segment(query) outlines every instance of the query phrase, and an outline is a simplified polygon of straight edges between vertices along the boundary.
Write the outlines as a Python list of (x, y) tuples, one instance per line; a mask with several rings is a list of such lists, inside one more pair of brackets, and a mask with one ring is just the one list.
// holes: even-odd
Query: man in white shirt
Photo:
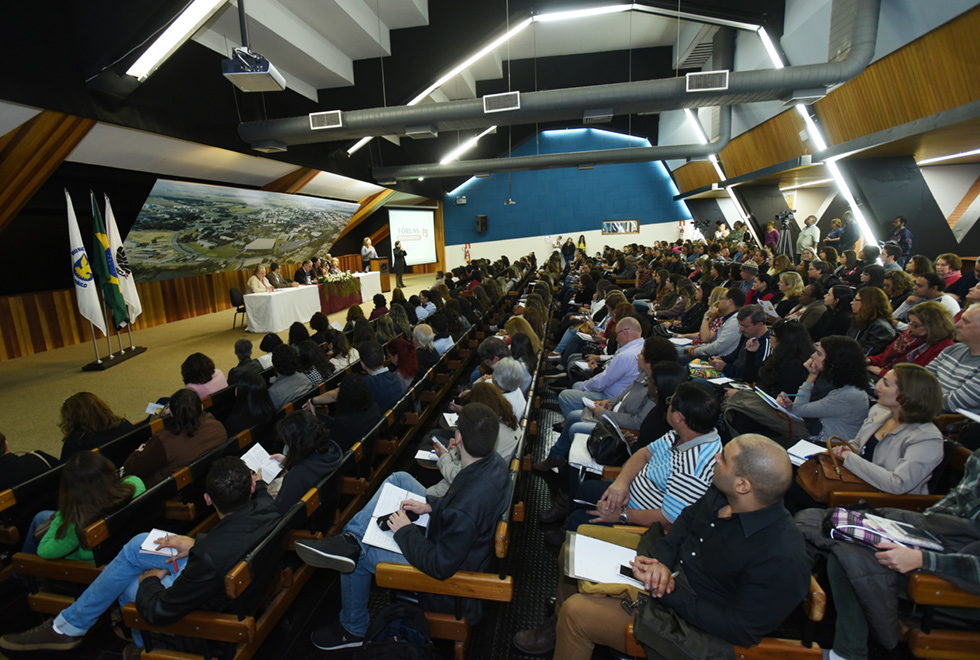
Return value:
[(801, 255), (803, 251), (809, 249), (815, 254), (818, 254), (818, 247), (820, 236), (819, 228), (816, 226), (817, 222), (816, 216), (810, 215), (804, 221), (804, 228), (798, 237), (796, 244), (796, 251), (797, 255)]

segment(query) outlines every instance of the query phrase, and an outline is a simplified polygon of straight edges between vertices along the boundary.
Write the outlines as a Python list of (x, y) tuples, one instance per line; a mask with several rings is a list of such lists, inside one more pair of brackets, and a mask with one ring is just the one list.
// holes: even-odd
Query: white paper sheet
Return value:
[[(382, 531), (376, 522), (378, 518), (398, 510), (402, 501), (409, 499), (425, 502), (425, 497), (411, 493), (404, 489), (398, 488), (389, 483), (385, 483), (382, 490), (370, 522), (362, 540), (365, 544), (391, 551), (400, 554), (404, 554), (394, 539), (394, 533), (386, 530)], [(414, 524), (423, 527), (427, 527), (429, 520), (429, 514), (424, 514)]]
[(579, 534), (571, 534), (569, 553), (570, 561), (566, 563), (565, 571), (569, 577), (598, 583), (627, 584), (643, 589), (643, 584), (634, 578), (620, 574), (620, 566), (629, 567), (630, 563), (637, 555), (635, 550), (597, 539)]
[(343, 333), (344, 327), (342, 324), (335, 320), (330, 323), (330, 326), (335, 329)]
[(587, 372), (591, 372), (592, 368), (588, 362), (584, 361), (577, 361), (572, 364), (580, 369)]
[(438, 460), (438, 456), (436, 455), (435, 451), (431, 450), (417, 450), (415, 457), (416, 460), (423, 460), (430, 461), (434, 462)]
[(448, 413), (444, 413), (444, 417), (447, 423), (451, 428), (455, 428), (458, 424), (459, 414), (457, 413), (450, 413), (446, 412)]
[(178, 551), (173, 548), (167, 548), (157, 549), (157, 540), (167, 537), (170, 534), (164, 530), (154, 528), (148, 534), (140, 546), (140, 553), (168, 557), (176, 557)]
[(592, 335), (581, 332), (576, 332), (577, 336), (584, 341), (589, 342), (593, 342), (594, 340)]
[(680, 346), (686, 346), (692, 344), (693, 340), (689, 338), (679, 337), (673, 337), (668, 340), (675, 345)]
[(267, 483), (270, 483), (281, 472), (282, 468), (278, 461), (272, 459), (266, 450), (259, 443), (255, 443), (252, 448), (241, 457), (242, 461), (254, 472), (259, 473), (261, 470), (261, 479)]
[(772, 407), (780, 411), (797, 420), (804, 421), (803, 418), (789, 410), (778, 404), (778, 402), (772, 397), (756, 386), (755, 389), (756, 393), (767, 403)]
[(590, 409), (594, 409), (596, 404), (595, 401), (587, 397), (583, 397), (582, 402), (585, 407)]
[(793, 465), (800, 466), (812, 455), (826, 451), (826, 447), (806, 440), (800, 440), (787, 450)]

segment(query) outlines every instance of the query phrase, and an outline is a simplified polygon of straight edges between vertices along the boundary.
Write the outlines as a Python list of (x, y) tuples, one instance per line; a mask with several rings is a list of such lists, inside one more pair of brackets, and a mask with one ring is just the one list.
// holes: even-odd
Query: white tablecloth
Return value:
[(382, 292), (380, 275), (380, 272), (361, 272), (357, 273), (351, 273), (360, 280), (361, 286), (361, 294), (362, 302), (371, 302), (374, 295)]
[(313, 314), (321, 310), (318, 287), (314, 285), (301, 285), (301, 286), (277, 290), (271, 293), (248, 294), (244, 296), (248, 322), (247, 328), (248, 332), (263, 334), (270, 332), (278, 332), (288, 329), (293, 322), (299, 321), (305, 324), (308, 323)]

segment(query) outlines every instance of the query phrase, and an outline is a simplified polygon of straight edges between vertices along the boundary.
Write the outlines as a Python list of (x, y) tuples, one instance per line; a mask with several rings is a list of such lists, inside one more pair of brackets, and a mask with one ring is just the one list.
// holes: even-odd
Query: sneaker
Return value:
[(318, 649), (330, 651), (335, 650), (358, 647), (362, 646), (364, 638), (350, 633), (342, 626), (338, 620), (331, 624), (315, 629), (311, 635), (311, 641)]
[(551, 379), (566, 378), (568, 375), (566, 371), (562, 370), (557, 370), (559, 371), (549, 372), (542, 377), (546, 379)]
[(132, 642), (126, 646), (123, 650), (122, 656), (123, 660), (140, 660), (142, 656), (142, 649)]
[(334, 569), (341, 573), (348, 574), (355, 570), (361, 551), (361, 546), (354, 536), (347, 531), (341, 535), (331, 536), (321, 540), (301, 541), (295, 543), (295, 548), (298, 555), (306, 564), (317, 567)]
[(0, 639), (0, 647), (10, 650), (32, 651), (37, 650), (53, 650), (60, 651), (73, 649), (79, 646), (84, 640), (84, 636), (69, 636), (54, 631), (52, 618), (37, 626), (21, 633), (14, 633), (3, 635)]

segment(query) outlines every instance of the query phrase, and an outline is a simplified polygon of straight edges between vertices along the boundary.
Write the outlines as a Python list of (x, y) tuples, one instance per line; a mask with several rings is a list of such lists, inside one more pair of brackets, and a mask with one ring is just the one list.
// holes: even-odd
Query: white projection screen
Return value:
[[(396, 241), (400, 241), (402, 248), (407, 252), (405, 260), (407, 266), (435, 263), (437, 259), (434, 231), (434, 210), (420, 209), (411, 210), (388, 208), (392, 251)], [(392, 255), (392, 265), (394, 260)]]

